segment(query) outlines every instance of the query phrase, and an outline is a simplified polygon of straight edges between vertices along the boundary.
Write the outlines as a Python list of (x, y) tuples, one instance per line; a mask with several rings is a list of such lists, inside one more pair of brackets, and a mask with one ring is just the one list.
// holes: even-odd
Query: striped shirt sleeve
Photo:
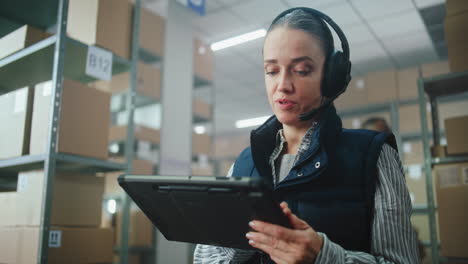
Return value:
[(397, 152), (390, 145), (385, 144), (379, 157), (377, 165), (379, 173), (379, 177), (377, 183), (375, 197), (375, 208), (372, 229), (371, 254), (360, 252), (346, 250), (337, 244), (329, 240), (325, 234), (321, 234), (325, 240), (322, 248), (314, 264), (335, 263), (339, 264), (344, 263), (384, 263), (388, 264), (393, 263), (419, 263), (416, 234), (411, 224), (410, 219), (412, 208), (409, 195), (406, 184), (401, 163)]

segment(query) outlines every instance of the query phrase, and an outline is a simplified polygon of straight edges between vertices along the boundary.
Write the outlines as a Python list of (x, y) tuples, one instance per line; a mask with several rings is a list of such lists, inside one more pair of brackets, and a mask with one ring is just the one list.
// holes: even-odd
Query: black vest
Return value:
[(271, 168), (269, 164), (269, 159), (275, 147), (276, 135), (281, 126), (275, 117), (270, 118), (261, 127), (251, 132), (251, 146), (243, 151), (235, 162), (233, 176), (241, 176), (264, 177), (273, 189), (279, 201), (286, 201), (293, 212), (306, 222), (317, 231), (326, 234), (330, 240), (348, 250), (370, 252), (371, 233), (374, 208), (374, 198), (377, 175), (377, 161), (383, 144), (387, 143), (396, 149), (396, 143), (392, 134), (374, 132), (376, 131), (342, 129), (341, 122), (334, 107), (329, 107), (321, 116), (317, 130), (312, 134), (312, 141), (308, 149), (295, 164), (285, 179), (273, 187)]

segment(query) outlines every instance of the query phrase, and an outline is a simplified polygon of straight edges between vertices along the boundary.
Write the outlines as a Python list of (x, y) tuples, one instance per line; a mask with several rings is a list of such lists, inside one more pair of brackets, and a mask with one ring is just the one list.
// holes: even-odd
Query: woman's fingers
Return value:
[(293, 239), (294, 239), (294, 230), (286, 228), (281, 226), (268, 223), (262, 221), (254, 220), (249, 223), (250, 227), (256, 231), (279, 239), (287, 241)]

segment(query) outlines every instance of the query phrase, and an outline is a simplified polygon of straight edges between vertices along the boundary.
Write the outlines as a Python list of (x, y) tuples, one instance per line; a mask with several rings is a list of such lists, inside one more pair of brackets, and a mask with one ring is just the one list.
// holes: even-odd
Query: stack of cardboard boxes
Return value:
[(446, 7), (445, 30), (445, 38), (447, 43), (449, 62), (451, 70), (455, 72), (464, 71), (468, 71), (468, 54), (465, 49), (468, 45), (468, 36), (466, 33), (468, 30), (468, 2), (463, 0), (446, 0)]
[[(434, 166), (433, 171), (436, 189), (436, 197), (438, 208), (438, 216), (440, 233), (441, 253), (442, 256), (459, 258), (468, 258), (468, 253), (466, 245), (468, 244), (468, 230), (466, 223), (468, 220), (468, 215), (466, 209), (466, 204), (468, 204), (468, 163), (464, 162), (445, 165), (438, 165)], [(444, 155), (451, 156), (468, 156), (468, 140), (466, 136), (468, 133), (468, 116), (460, 116), (444, 120), (445, 124), (447, 144)]]
[[(209, 160), (212, 156), (212, 139), (210, 135), (205, 133), (201, 134), (192, 133), (192, 154), (196, 161), (192, 162), (192, 175), (207, 176), (214, 175), (214, 166)], [(194, 38), (193, 63), (195, 79), (206, 81), (208, 82), (213, 81), (214, 75), (214, 54), (210, 47), (199, 39)], [(211, 104), (202, 101), (198, 99), (194, 99), (192, 105), (194, 120), (200, 120), (202, 125), (205, 122), (211, 122), (213, 118), (212, 108)]]
[[(50, 222), (51, 226), (49, 249), (49, 263), (104, 263), (112, 261), (112, 241), (113, 233), (111, 229), (100, 228), (102, 200), (104, 189), (104, 180), (93, 175), (57, 171), (53, 191), (52, 210)], [(109, 95), (73, 81), (65, 80), (63, 84), (62, 101), (59, 124), (58, 143), (55, 149), (59, 152), (99, 159), (107, 159), (107, 143), (109, 116)], [(0, 204), (2, 204), (2, 217), (0, 221), (0, 263), (37, 263), (43, 191), (45, 180), (44, 171), (19, 172), (16, 191), (0, 193)], [(44, 154), (46, 150), (52, 91), (51, 82), (46, 82), (31, 88), (24, 88), (1, 96), (0, 100), (5, 100), (5, 109), (0, 116), (3, 122), (15, 125), (12, 136), (4, 135), (0, 138), (7, 138), (12, 143), (11, 148), (2, 148), (2, 158), (11, 158), (29, 154)]]
[[(141, 210), (136, 207), (131, 207), (128, 232), (128, 247), (141, 249), (139, 252), (130, 252), (128, 264), (136, 264), (141, 263), (142, 259), (151, 257), (151, 253), (142, 249), (148, 249), (149, 249), (153, 246), (154, 230), (152, 223)], [(111, 228), (115, 230), (113, 239), (114, 247), (119, 248), (121, 238), (122, 218), (122, 211), (118, 211), (114, 214), (103, 214), (102, 225)], [(118, 263), (119, 259), (119, 255), (114, 255), (114, 263)]]
[[(108, 263), (112, 261), (113, 230), (100, 227), (101, 219), (102, 196), (104, 189), (104, 184), (103, 180), (93, 175), (59, 172), (55, 178), (55, 184), (53, 192), (52, 211), (50, 220), (49, 263), (75, 263), (79, 264), (92, 263)], [(0, 222), (0, 263), (37, 263), (42, 203), (42, 193), (45, 182), (44, 171), (31, 171), (18, 174), (18, 189), (14, 192), (0, 193), (0, 202), (3, 206)]]

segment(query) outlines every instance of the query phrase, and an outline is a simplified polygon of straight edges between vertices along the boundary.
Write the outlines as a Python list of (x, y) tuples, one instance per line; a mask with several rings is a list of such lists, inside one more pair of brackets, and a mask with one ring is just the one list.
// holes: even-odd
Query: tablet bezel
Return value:
[[(135, 175), (121, 175), (118, 179), (119, 184), (164, 236), (169, 240), (183, 242), (202, 244), (245, 249), (253, 249), (245, 237), (245, 233), (249, 231), (248, 222), (252, 220), (261, 220), (288, 227), (289, 223), (287, 218), (280, 209), (279, 204), (273, 193), (267, 186), (261, 178), (243, 177), (218, 177), (196, 176), (167, 176), (155, 175), (151, 176)], [(174, 219), (162, 219), (170, 215)], [(224, 236), (220, 235), (223, 230), (228, 235)], [(218, 219), (208, 219), (209, 215)], [(204, 222), (200, 219), (206, 215)], [(237, 208), (234, 215), (232, 209)], [(224, 203), (218, 205), (218, 200)], [(154, 206), (159, 202), (161, 206)], [(214, 217), (213, 210), (217, 210)]]

